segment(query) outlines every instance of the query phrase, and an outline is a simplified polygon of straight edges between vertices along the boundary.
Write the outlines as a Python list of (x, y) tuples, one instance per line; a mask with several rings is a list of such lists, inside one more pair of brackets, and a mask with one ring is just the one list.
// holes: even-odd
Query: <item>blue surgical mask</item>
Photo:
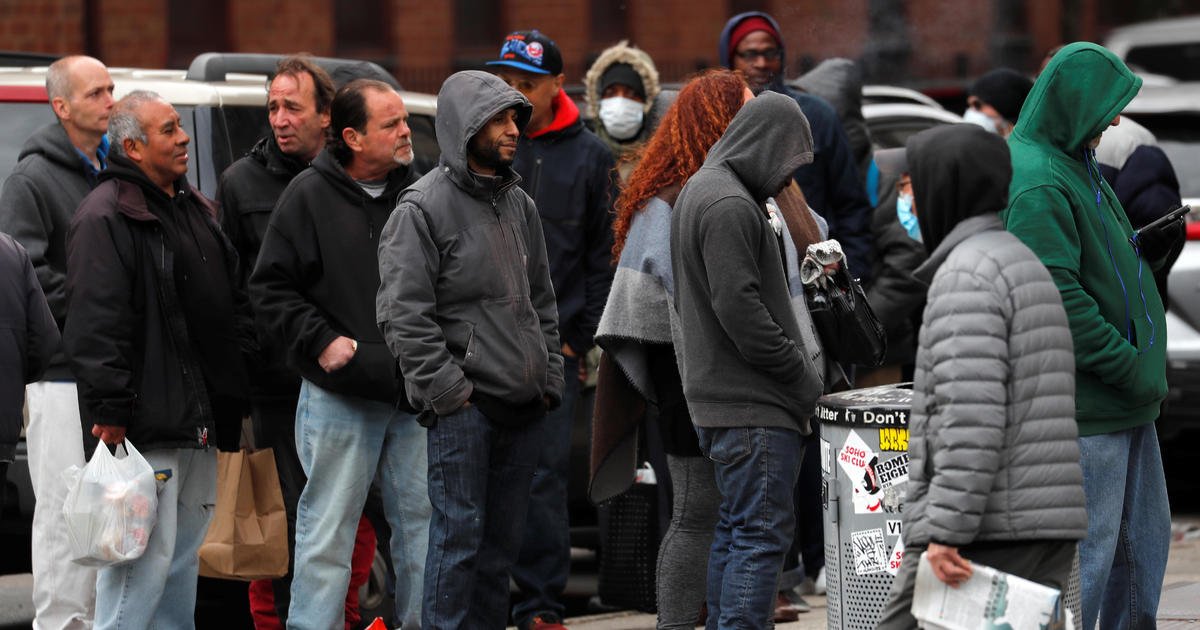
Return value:
[(911, 193), (898, 195), (896, 205), (898, 218), (900, 223), (905, 229), (909, 237), (917, 241), (922, 241), (920, 230), (917, 217), (913, 212), (913, 197)]

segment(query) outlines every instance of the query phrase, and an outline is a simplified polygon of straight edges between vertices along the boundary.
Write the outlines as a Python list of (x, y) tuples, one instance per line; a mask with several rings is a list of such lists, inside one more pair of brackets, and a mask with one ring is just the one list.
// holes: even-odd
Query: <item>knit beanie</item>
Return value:
[(740, 22), (730, 34), (729, 43), (729, 52), (730, 58), (726, 61), (732, 68), (734, 55), (741, 40), (751, 33), (757, 31), (766, 31), (775, 41), (777, 46), (783, 47), (781, 36), (768, 20), (760, 16), (751, 16)]
[(622, 62), (618, 62), (610, 65), (601, 76), (600, 85), (600, 93), (603, 94), (605, 90), (612, 85), (617, 84), (625, 85), (633, 89), (636, 94), (645, 102), (646, 96), (645, 86), (642, 79), (632, 65)]
[(972, 84), (967, 92), (969, 96), (975, 96), (995, 109), (1003, 118), (1015, 125), (1025, 100), (1033, 85), (1029, 78), (1020, 73), (1008, 68), (998, 68), (983, 75)]

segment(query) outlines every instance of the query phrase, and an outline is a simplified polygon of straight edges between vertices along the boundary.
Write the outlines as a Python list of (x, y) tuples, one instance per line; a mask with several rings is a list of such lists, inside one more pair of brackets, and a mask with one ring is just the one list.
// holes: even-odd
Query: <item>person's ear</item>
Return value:
[(328, 129), (331, 123), (331, 116), (330, 111), (327, 109), (319, 114), (319, 122), (321, 130)]
[(122, 142), (122, 147), (123, 151), (128, 158), (133, 161), (139, 163), (141, 162), (144, 156), (141, 151), (140, 143), (134, 139), (130, 138), (125, 138)]
[(66, 99), (59, 97), (55, 97), (50, 103), (53, 111), (58, 119), (63, 120), (69, 119), (70, 113), (70, 106)]
[(565, 74), (560, 73), (554, 78), (554, 82), (556, 90), (561, 90), (564, 84), (565, 80)]
[(346, 146), (356, 153), (362, 150), (362, 145), (360, 133), (351, 127), (346, 127), (341, 132), (342, 139)]

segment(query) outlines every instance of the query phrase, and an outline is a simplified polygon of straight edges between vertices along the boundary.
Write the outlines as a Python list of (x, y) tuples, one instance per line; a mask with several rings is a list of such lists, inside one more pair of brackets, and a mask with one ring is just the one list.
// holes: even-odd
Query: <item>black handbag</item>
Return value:
[(840, 363), (876, 367), (882, 364), (886, 353), (887, 343), (884, 329), (868, 302), (864, 291), (858, 279), (851, 277), (844, 262), (836, 270), (825, 276), (821, 282), (805, 286), (806, 301), (813, 321), (828, 356)]

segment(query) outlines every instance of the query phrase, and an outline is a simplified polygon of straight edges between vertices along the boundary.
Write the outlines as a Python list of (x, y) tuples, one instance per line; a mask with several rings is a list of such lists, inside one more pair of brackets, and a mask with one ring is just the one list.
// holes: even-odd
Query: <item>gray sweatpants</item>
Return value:
[[(1078, 587), (1077, 541), (1040, 541), (1036, 542), (989, 542), (960, 548), (960, 554), (972, 562), (984, 565), (1058, 589), (1064, 593), (1063, 601), (1076, 620), (1080, 619)], [(917, 623), (911, 612), (913, 593), (919, 559), (925, 548), (911, 547), (906, 549), (898, 574), (893, 583), (888, 602), (875, 630), (907, 630), (917, 628)], [(1073, 572), (1077, 575), (1074, 580), (1070, 579)]]

